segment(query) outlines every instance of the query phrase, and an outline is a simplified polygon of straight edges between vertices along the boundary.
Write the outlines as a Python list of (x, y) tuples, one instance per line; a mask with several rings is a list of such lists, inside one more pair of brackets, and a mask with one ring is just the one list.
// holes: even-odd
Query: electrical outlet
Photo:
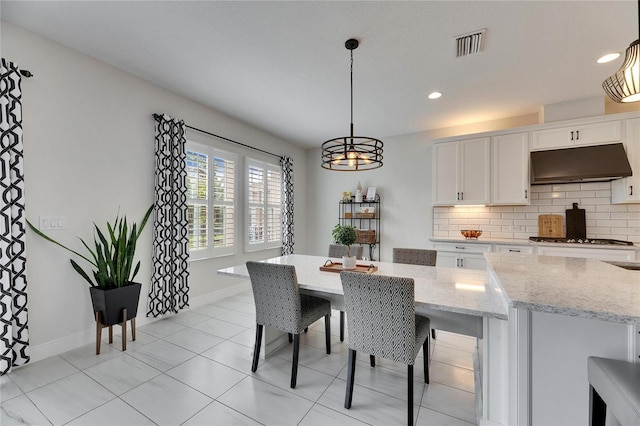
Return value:
[(65, 225), (65, 216), (39, 216), (39, 230), (59, 230), (64, 229)]

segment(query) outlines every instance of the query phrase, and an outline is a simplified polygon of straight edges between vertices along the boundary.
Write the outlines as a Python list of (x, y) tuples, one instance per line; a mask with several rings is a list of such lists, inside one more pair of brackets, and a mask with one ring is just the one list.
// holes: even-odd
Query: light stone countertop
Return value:
[[(600, 260), (579, 258), (548, 256), (526, 255), (511, 253), (485, 253), (490, 273), (494, 276), (501, 287), (510, 306), (544, 312), (623, 323), (640, 324), (640, 271), (625, 269)], [(638, 265), (639, 262), (624, 262)]]
[(617, 245), (609, 244), (605, 245), (599, 244), (556, 243), (554, 242), (533, 242), (527, 239), (487, 238), (483, 238), (482, 236), (478, 239), (472, 239), (445, 237), (433, 237), (428, 240), (435, 242), (454, 243), (475, 244), (491, 244), (502, 245), (535, 246), (562, 247), (584, 249), (588, 248), (595, 249), (630, 250), (635, 250), (640, 252), (640, 246), (636, 245)]
[[(417, 307), (477, 316), (485, 316), (503, 319), (508, 319), (508, 308), (501, 289), (490, 282), (488, 272), (456, 268), (433, 267), (374, 261), (370, 262), (358, 261), (358, 264), (371, 263), (378, 267), (377, 274), (410, 277), (415, 280), (415, 302)], [(302, 289), (342, 295), (342, 287), (339, 273), (318, 270), (328, 258), (320, 256), (311, 256), (294, 254), (265, 260), (270, 263), (294, 265), (301, 290)], [(243, 278), (250, 278), (245, 264), (218, 270), (219, 274)]]

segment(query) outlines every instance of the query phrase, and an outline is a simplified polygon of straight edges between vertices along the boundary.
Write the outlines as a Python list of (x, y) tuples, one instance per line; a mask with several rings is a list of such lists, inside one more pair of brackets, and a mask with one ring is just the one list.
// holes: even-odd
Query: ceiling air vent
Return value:
[(456, 56), (461, 57), (475, 54), (479, 53), (483, 51), (484, 43), (484, 38), (486, 29), (487, 28), (475, 31), (465, 34), (459, 35), (455, 37), (456, 41)]

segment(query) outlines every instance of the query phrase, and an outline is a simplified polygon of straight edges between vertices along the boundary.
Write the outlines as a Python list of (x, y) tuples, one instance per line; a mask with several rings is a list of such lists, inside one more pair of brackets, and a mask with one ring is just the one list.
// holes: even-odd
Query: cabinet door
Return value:
[(458, 203), (457, 196), (459, 192), (458, 186), (459, 146), (458, 142), (448, 142), (446, 143), (434, 144), (433, 151), (433, 192), (434, 204), (439, 205), (452, 205)]
[(460, 200), (456, 204), (490, 204), (490, 138), (484, 138), (464, 140), (460, 141), (460, 157), (461, 161), (460, 166)]
[(612, 181), (612, 203), (640, 203), (640, 118), (626, 120), (625, 148), (632, 169), (633, 175), (625, 178)]
[(532, 150), (539, 150), (568, 147), (583, 145), (589, 145), (614, 142), (621, 140), (621, 122), (618, 120), (614, 121), (607, 121), (596, 123), (571, 126), (540, 130), (532, 132)]
[(483, 255), (473, 254), (461, 255), (460, 266), (465, 269), (486, 270), (487, 266), (486, 261)]
[(529, 176), (529, 156), (528, 133), (517, 133), (513, 134), (496, 136), (492, 138), (492, 161), (491, 166), (493, 174), (492, 177), (492, 204), (525, 205), (529, 204), (530, 181)]
[(439, 267), (445, 267), (454, 268), (458, 267), (458, 254), (449, 252), (442, 252), (438, 251), (437, 259), (436, 264)]

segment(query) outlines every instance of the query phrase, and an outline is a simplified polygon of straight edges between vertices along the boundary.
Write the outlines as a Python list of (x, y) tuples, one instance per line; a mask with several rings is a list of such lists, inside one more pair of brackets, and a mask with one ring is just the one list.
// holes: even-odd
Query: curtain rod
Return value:
[(243, 143), (221, 136), (204, 130), (185, 124), (185, 127), (212, 136), (216, 137), (235, 144), (251, 149), (257, 151), (280, 158), (282, 156), (260, 149)]

